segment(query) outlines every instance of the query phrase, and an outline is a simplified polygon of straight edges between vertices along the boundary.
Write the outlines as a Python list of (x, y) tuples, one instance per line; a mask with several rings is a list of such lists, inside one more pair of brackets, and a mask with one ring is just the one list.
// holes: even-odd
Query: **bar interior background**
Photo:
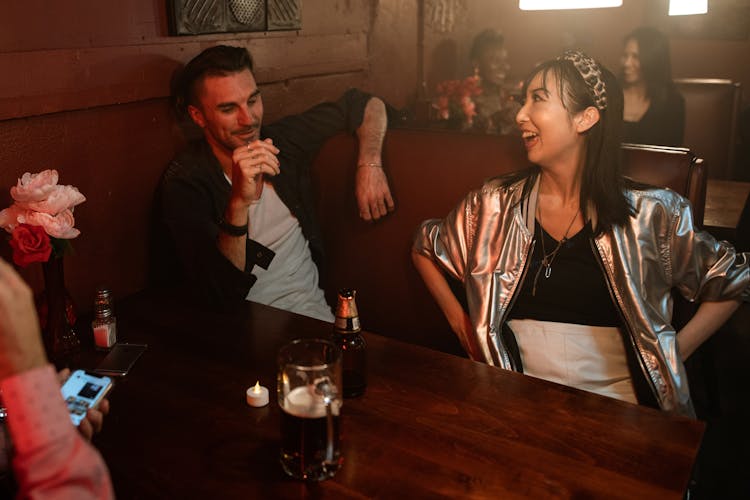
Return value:
[[(75, 244), (78, 255), (66, 260), (66, 281), (76, 303), (85, 311), (97, 286), (105, 281), (118, 297), (141, 290), (147, 285), (148, 223), (153, 190), (166, 163), (182, 143), (182, 135), (168, 108), (169, 81), (174, 69), (205, 47), (218, 43), (247, 45), (256, 60), (266, 108), (266, 121), (302, 110), (319, 101), (335, 97), (353, 85), (374, 92), (399, 107), (412, 105), (424, 81), (428, 90), (438, 81), (468, 74), (467, 54), (473, 35), (490, 26), (504, 31), (513, 77), (521, 77), (537, 62), (572, 44), (589, 51), (610, 67), (617, 67), (623, 36), (635, 26), (662, 21), (653, 16), (666, 15), (667, 0), (625, 0), (620, 8), (573, 11), (521, 11), (516, 1), (399, 0), (328, 2), (301, 0), (301, 30), (170, 37), (167, 0), (126, 0), (116, 3), (85, 0), (51, 3), (35, 0), (7, 3), (0, 19), (0, 160), (0, 186), (11, 186), (23, 172), (57, 167), (64, 182), (78, 186), (89, 200), (75, 212), (82, 235)], [(671, 35), (674, 77), (708, 77), (750, 82), (750, 40), (746, 37), (750, 0), (710, 2), (724, 18), (734, 18), (740, 27), (729, 33), (716, 33), (704, 26)], [(37, 289), (42, 282), (38, 266), (30, 266), (24, 274)], [(0, 191), (0, 207), (9, 205), (7, 188)], [(0, 254), (9, 257), (9, 245), (1, 245)], [(745, 91), (743, 107), (747, 107), (749, 93)]]

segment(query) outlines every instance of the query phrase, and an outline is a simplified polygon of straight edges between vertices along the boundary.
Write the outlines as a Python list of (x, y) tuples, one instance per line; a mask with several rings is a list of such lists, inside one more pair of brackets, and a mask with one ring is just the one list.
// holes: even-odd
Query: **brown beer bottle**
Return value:
[(343, 386), (343, 396), (347, 398), (359, 396), (365, 392), (366, 384), (366, 356), (365, 352), (366, 344), (361, 332), (359, 318), (355, 299), (356, 291), (352, 289), (343, 289), (339, 291), (336, 310), (333, 337), (333, 341), (342, 350)]

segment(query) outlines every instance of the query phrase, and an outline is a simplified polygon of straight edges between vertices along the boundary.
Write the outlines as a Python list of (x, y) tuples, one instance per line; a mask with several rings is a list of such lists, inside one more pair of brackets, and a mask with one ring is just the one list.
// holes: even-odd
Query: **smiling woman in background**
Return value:
[(629, 143), (650, 144), (670, 146), (683, 146), (685, 122), (685, 102), (672, 81), (669, 43), (667, 38), (656, 29), (648, 27), (640, 27), (626, 36), (621, 61), (620, 79), (623, 87), (624, 97), (624, 117), (623, 140)]

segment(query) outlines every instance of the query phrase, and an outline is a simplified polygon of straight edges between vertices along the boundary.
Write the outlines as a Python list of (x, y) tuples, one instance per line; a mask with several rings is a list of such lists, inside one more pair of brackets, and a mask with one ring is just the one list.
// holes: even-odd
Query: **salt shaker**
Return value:
[(112, 297), (111, 291), (103, 287), (97, 288), (94, 304), (94, 309), (95, 317), (92, 323), (95, 345), (97, 349), (108, 350), (116, 343), (116, 319), (113, 312)]

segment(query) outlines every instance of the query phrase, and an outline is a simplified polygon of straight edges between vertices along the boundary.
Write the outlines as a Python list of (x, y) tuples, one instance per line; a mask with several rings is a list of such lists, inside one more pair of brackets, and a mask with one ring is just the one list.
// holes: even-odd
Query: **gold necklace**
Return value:
[(547, 280), (551, 274), (551, 266), (557, 254), (561, 248), (568, 240), (568, 234), (580, 211), (580, 207), (578, 208), (565, 232), (563, 238), (558, 242), (556, 246), (550, 254), (546, 254), (542, 224), (541, 212), (537, 204), (537, 214), (539, 221), (539, 233), (541, 241), (543, 257), (538, 270), (537, 271), (534, 278), (532, 290), (532, 296), (535, 296), (539, 277), (543, 268), (545, 271), (544, 275)]

